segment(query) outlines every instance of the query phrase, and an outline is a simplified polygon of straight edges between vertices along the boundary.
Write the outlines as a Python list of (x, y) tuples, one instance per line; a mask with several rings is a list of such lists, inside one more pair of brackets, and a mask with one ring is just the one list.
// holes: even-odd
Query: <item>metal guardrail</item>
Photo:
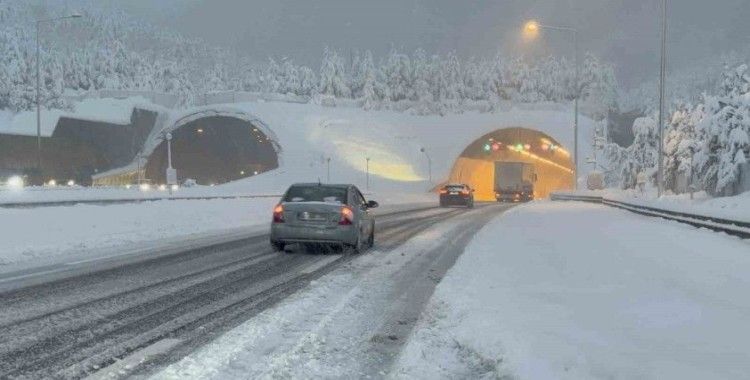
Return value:
[(553, 193), (550, 198), (554, 201), (578, 201), (601, 204), (626, 210), (635, 213), (648, 216), (657, 217), (682, 223), (701, 228), (706, 228), (718, 232), (722, 232), (745, 239), (750, 239), (750, 223), (705, 215), (662, 209), (654, 207), (634, 204), (605, 198), (598, 196), (593, 196)]
[(6, 202), (0, 203), (0, 208), (31, 208), (42, 207), (65, 206), (71, 206), (80, 204), (107, 205), (148, 202), (167, 200), (202, 200), (225, 199), (238, 199), (261, 198), (280, 198), (282, 194), (259, 194), (257, 195), (238, 195), (216, 196), (171, 196), (155, 197), (133, 198), (105, 199), (88, 199), (68, 200), (46, 201), (16, 202)]
[[(226, 199), (242, 199), (265, 198), (281, 198), (284, 194), (247, 194), (245, 195), (202, 196), (171, 196), (132, 198), (100, 199), (78, 199), (47, 201), (9, 202), (0, 202), (0, 208), (31, 208), (42, 207), (71, 206), (80, 204), (103, 205), (109, 205), (133, 203), (149, 202), (167, 200), (203, 200)], [(370, 196), (371, 192), (365, 192), (363, 195)]]

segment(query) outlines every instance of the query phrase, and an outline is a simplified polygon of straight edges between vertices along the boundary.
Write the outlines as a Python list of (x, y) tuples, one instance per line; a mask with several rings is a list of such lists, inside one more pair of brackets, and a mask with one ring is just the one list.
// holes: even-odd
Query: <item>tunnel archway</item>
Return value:
[(573, 183), (574, 166), (569, 151), (559, 144), (557, 140), (542, 132), (527, 128), (503, 128), (486, 134), (477, 139), (467, 146), (455, 161), (449, 177), (448, 182), (466, 183), (475, 189), (475, 199), (482, 201), (495, 201), (494, 185), (495, 162), (499, 161), (510, 162), (523, 162), (533, 164), (538, 179), (534, 186), (534, 198), (541, 198), (546, 197), (553, 191), (573, 188)]
[[(192, 179), (202, 185), (220, 184), (259, 174), (277, 168), (279, 164), (279, 150), (275, 138), (265, 126), (257, 120), (250, 119), (236, 115), (211, 112), (189, 115), (175, 123), (169, 130), (171, 134), (172, 165), (177, 171), (178, 180), (181, 184), (187, 179)], [(160, 137), (158, 144), (148, 158), (145, 167), (145, 176), (153, 182), (161, 184), (166, 182), (167, 154), (167, 141)]]

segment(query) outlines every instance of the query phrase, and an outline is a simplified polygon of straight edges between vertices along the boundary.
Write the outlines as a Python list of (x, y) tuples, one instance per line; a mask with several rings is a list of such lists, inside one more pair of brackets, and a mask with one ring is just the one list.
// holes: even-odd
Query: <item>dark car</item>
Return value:
[(271, 244), (277, 250), (283, 250), (286, 244), (300, 243), (307, 245), (321, 244), (351, 247), (356, 252), (360, 252), (374, 244), (374, 217), (369, 210), (379, 206), (376, 201), (367, 201), (357, 187), (348, 184), (340, 185), (312, 183), (313, 184), (294, 184), (287, 191), (278, 205), (274, 208), (271, 229)]
[(474, 190), (465, 184), (447, 184), (439, 190), (440, 204), (441, 207), (454, 206), (463, 206), (471, 208), (474, 207), (474, 195), (473, 197)]

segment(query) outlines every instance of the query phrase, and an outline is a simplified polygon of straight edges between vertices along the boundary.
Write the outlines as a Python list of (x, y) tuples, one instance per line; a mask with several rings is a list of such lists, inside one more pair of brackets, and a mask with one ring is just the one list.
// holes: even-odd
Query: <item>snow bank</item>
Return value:
[(436, 290), (429, 307), (396, 366), (395, 377), (432, 378), (470, 378), (511, 376), (523, 379), (667, 379), (744, 378), (750, 371), (750, 333), (746, 327), (750, 314), (750, 300), (745, 293), (750, 285), (750, 243), (745, 241), (675, 223), (634, 215), (628, 212), (590, 204), (537, 202), (511, 210), (482, 229)]
[(0, 255), (0, 271), (4, 265), (48, 261), (52, 259), (64, 259), (69, 256), (94, 258), (114, 247), (128, 248), (132, 245), (150, 241), (154, 244), (163, 239), (209, 232), (219, 232), (230, 229), (260, 227), (268, 224), (268, 212), (278, 200), (273, 198), (256, 199), (158, 201), (136, 204), (127, 204), (103, 206), (93, 205), (82, 205), (63, 207), (50, 207), (26, 209), (0, 209), (3, 240)]
[(656, 197), (656, 189), (648, 188), (645, 194), (633, 189), (624, 190), (618, 189), (608, 189), (597, 191), (582, 190), (574, 194), (599, 196), (628, 203), (658, 208), (672, 211), (689, 213), (729, 219), (739, 221), (750, 222), (750, 191), (734, 196), (713, 198), (704, 192), (696, 192), (692, 201), (689, 194), (665, 195), (661, 197)]

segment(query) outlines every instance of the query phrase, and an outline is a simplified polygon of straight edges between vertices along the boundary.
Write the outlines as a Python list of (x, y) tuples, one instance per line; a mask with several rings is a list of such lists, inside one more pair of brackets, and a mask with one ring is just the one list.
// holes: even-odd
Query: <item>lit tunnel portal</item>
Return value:
[[(207, 116), (187, 123), (172, 131), (172, 163), (177, 172), (179, 183), (191, 178), (201, 185), (219, 184), (255, 175), (278, 167), (278, 155), (270, 138), (248, 121), (228, 116)], [(156, 183), (166, 183), (167, 152), (166, 141), (162, 141), (149, 158), (145, 168), (146, 178)]]
[(496, 130), (481, 137), (466, 147), (454, 164), (449, 177), (449, 182), (468, 183), (475, 191), (475, 199), (479, 201), (495, 201), (495, 162), (523, 162), (533, 164), (537, 179), (534, 185), (534, 198), (546, 198), (552, 191), (559, 190), (572, 189), (574, 168), (569, 151), (563, 147), (553, 138), (539, 131), (526, 128), (506, 128)]

